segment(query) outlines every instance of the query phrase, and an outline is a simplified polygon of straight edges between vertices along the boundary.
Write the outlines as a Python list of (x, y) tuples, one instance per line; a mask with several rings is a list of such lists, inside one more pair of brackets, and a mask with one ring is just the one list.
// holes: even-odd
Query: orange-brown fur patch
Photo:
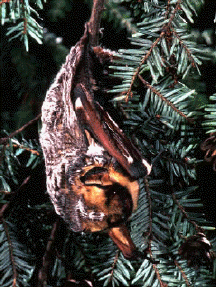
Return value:
[(96, 167), (102, 167), (107, 169), (107, 171), (100, 173), (98, 177), (94, 174), (88, 177), (87, 180), (88, 185), (85, 185), (82, 181), (81, 183), (80, 177), (77, 178), (73, 187), (73, 191), (78, 195), (83, 196), (88, 212), (102, 212), (104, 215), (104, 219), (100, 221), (93, 220), (86, 218), (82, 223), (83, 229), (93, 232), (103, 230), (108, 228), (107, 218), (110, 217), (114, 223), (114, 221), (121, 217), (123, 211), (122, 208), (122, 204), (119, 200), (119, 196), (114, 196), (111, 201), (109, 205), (107, 205), (107, 199), (105, 189), (104, 187), (108, 188), (114, 184), (117, 183), (124, 187), (126, 187), (131, 195), (132, 200), (133, 204), (133, 211), (137, 208), (137, 204), (139, 193), (139, 185), (137, 179), (136, 181), (125, 175), (115, 170), (112, 165), (107, 166), (103, 166), (98, 163), (93, 164), (95, 165), (86, 166), (83, 170), (81, 176), (84, 176), (87, 172)]

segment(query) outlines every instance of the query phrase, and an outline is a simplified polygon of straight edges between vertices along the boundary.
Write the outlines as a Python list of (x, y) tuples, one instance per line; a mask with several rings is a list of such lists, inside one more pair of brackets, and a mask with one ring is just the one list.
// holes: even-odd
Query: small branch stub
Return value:
[(94, 46), (98, 46), (99, 33), (100, 29), (100, 25), (102, 13), (104, 9), (104, 0), (94, 0), (91, 16), (91, 17), (88, 23), (89, 30), (90, 36), (90, 43), (94, 48)]

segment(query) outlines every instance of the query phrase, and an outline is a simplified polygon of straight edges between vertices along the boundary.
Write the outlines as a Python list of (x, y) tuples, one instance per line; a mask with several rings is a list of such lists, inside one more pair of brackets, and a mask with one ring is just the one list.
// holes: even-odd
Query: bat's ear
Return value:
[(111, 228), (108, 232), (109, 236), (122, 252), (125, 258), (130, 259), (137, 259), (138, 256), (139, 258), (139, 253), (140, 253), (137, 249), (130, 236), (130, 233), (125, 224), (120, 225), (122, 226)]

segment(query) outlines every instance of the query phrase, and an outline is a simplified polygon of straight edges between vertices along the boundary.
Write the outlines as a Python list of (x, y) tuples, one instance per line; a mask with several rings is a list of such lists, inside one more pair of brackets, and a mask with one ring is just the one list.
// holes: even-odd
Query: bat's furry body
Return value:
[[(109, 115), (94, 99), (94, 93), (98, 88), (99, 78), (95, 73), (93, 67), (96, 64), (101, 72), (103, 72), (103, 57), (97, 57), (88, 43), (87, 30), (82, 39), (72, 48), (54, 82), (48, 91), (42, 109), (42, 127), (40, 139), (45, 159), (47, 182), (47, 189), (57, 213), (63, 217), (73, 231), (95, 231), (108, 230), (110, 236), (123, 252), (126, 257), (131, 257), (135, 249), (124, 223), (130, 216), (137, 206), (139, 187), (137, 178), (150, 172), (150, 167), (137, 150), (126, 137)], [(99, 90), (103, 95), (103, 89)]]

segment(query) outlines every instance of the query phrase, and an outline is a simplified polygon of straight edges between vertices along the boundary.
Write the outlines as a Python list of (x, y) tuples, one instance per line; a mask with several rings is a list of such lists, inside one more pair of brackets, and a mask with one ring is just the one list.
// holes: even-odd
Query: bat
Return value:
[(40, 141), (45, 159), (47, 186), (47, 190), (56, 211), (65, 221), (73, 232), (92, 232), (105, 231), (122, 252), (126, 258), (135, 258), (139, 254), (130, 236), (126, 223), (137, 206), (139, 191), (138, 179), (149, 174), (152, 166), (144, 159), (139, 151), (131, 142), (102, 106), (100, 100), (106, 98), (106, 87), (103, 85), (105, 64), (112, 57), (112, 53), (102, 49), (93, 50), (88, 41), (88, 26), (84, 35), (76, 45), (72, 48), (64, 64), (47, 92), (42, 108), (42, 128), (40, 136)]

